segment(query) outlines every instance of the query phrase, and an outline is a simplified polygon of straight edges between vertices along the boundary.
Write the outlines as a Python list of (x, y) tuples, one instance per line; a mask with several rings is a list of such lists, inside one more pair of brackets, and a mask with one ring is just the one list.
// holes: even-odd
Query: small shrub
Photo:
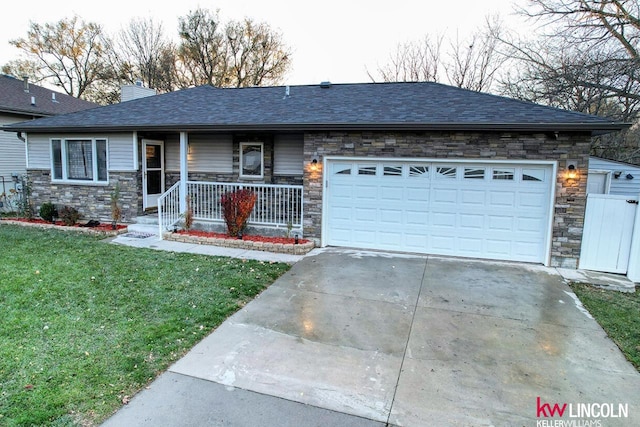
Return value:
[(113, 190), (110, 195), (110, 201), (112, 224), (112, 229), (116, 230), (117, 226), (117, 222), (121, 219), (122, 214), (122, 210), (119, 204), (120, 194), (120, 188), (118, 183)]
[(64, 206), (59, 212), (59, 216), (65, 225), (70, 226), (77, 224), (81, 216), (77, 209), (68, 206)]
[(54, 222), (54, 220), (58, 215), (58, 213), (54, 204), (50, 202), (46, 202), (41, 205), (41, 206), (39, 210), (39, 216), (44, 220), (50, 222)]
[(248, 189), (241, 189), (222, 195), (221, 200), (224, 218), (227, 226), (229, 236), (239, 236), (246, 226), (246, 223), (253, 209), (257, 196), (254, 192)]
[(191, 200), (190, 196), (186, 196), (186, 211), (184, 214), (184, 226), (185, 230), (189, 231), (193, 225), (193, 209), (191, 204)]
[(31, 181), (27, 178), (21, 180), (22, 186), (22, 190), (18, 199), (17, 205), (18, 209), (17, 210), (18, 216), (28, 219), (32, 219), (34, 215), (34, 209), (33, 204), (31, 198), (32, 194), (32, 190)]

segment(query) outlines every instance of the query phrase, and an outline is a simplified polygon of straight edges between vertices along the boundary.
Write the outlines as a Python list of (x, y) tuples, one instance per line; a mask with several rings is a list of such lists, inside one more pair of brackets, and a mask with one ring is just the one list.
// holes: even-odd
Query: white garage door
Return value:
[(324, 238), (327, 245), (392, 250), (493, 259), (535, 262), (545, 262), (553, 178), (551, 165), (493, 163), (488, 164), (392, 161), (382, 162), (329, 160), (326, 172), (326, 225)]

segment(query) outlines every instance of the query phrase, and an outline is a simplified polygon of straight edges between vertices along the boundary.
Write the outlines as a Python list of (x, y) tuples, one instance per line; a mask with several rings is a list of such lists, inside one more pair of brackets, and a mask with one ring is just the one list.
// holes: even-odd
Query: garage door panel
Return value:
[(459, 218), (460, 228), (465, 229), (479, 230), (483, 230), (485, 221), (485, 216), (481, 214), (459, 214)]
[(341, 162), (339, 166), (329, 163), (328, 171), (343, 171), (338, 174), (330, 175), (326, 206), (328, 227), (325, 231), (325, 243), (331, 245), (398, 250), (446, 255), (539, 262), (544, 261), (551, 203), (550, 197), (553, 183), (551, 166), (461, 162), (448, 162), (444, 165), (437, 162), (401, 161), (372, 162), (368, 161)]
[(433, 205), (438, 206), (452, 206), (457, 205), (457, 191), (454, 189), (434, 188), (432, 194), (432, 201)]
[(377, 213), (374, 209), (358, 208), (354, 208), (354, 220), (360, 222), (366, 222), (374, 224), (377, 222)]
[(491, 191), (489, 194), (489, 206), (494, 207), (516, 207), (516, 191)]
[(517, 218), (516, 221), (517, 227), (516, 225), (516, 230), (519, 232), (537, 233), (544, 225), (542, 219), (538, 218)]
[(404, 222), (402, 220), (404, 215), (404, 211), (397, 209), (379, 209), (379, 219), (381, 224), (392, 225), (400, 225)]
[(509, 216), (488, 215), (487, 220), (487, 230), (494, 232), (498, 231), (513, 231), (513, 225), (514, 221), (513, 217)]
[(434, 212), (431, 216), (432, 219), (431, 224), (434, 228), (456, 228), (456, 215), (448, 212)]
[(460, 190), (461, 196), (461, 205), (466, 205), (475, 207), (482, 206), (486, 204), (486, 191), (483, 189), (479, 189), (475, 190)]

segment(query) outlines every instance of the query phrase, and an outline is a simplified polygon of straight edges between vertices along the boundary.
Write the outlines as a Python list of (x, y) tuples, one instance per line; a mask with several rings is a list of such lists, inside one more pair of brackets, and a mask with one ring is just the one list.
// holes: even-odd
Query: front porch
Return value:
[(183, 228), (184, 213), (187, 209), (187, 198), (188, 198), (195, 222), (194, 228), (212, 231), (225, 231), (224, 217), (221, 202), (221, 198), (224, 194), (241, 189), (249, 189), (257, 195), (257, 199), (248, 221), (247, 225), (262, 234), (268, 235), (293, 237), (294, 235), (303, 236), (303, 186), (291, 185), (257, 184), (190, 181), (183, 182), (179, 181), (158, 198), (158, 223), (160, 240), (165, 233)]
[(241, 189), (249, 189), (256, 194), (257, 200), (248, 221), (248, 232), (280, 237), (297, 235), (301, 238), (303, 234), (303, 135), (286, 135), (265, 133), (227, 134), (179, 132), (166, 134), (148, 133), (139, 134), (143, 211), (158, 210), (159, 233), (161, 240), (165, 232), (183, 228), (188, 202), (194, 221), (193, 229), (221, 232), (226, 231), (221, 199), (224, 194)]

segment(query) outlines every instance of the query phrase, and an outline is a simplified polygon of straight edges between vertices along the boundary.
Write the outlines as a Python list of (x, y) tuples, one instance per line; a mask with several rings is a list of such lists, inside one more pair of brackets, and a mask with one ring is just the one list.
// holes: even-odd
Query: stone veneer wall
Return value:
[[(419, 133), (367, 132), (317, 132), (304, 134), (304, 161), (306, 165), (317, 155), (320, 165), (325, 156), (443, 159), (510, 160), (547, 160), (558, 161), (558, 175), (556, 179), (556, 190), (551, 248), (551, 265), (577, 269), (580, 249), (586, 202), (586, 187), (590, 138), (589, 134), (560, 134), (557, 138), (551, 134), (432, 132)], [(322, 219), (322, 170), (314, 171), (306, 166), (304, 181), (304, 235), (308, 238), (320, 239)], [(568, 182), (564, 177), (567, 160), (577, 160), (579, 176), (574, 182)]]
[(51, 202), (59, 209), (64, 206), (68, 206), (76, 208), (82, 216), (83, 221), (94, 219), (107, 222), (111, 222), (110, 195), (118, 182), (120, 186), (120, 204), (122, 209), (124, 222), (128, 222), (142, 211), (142, 200), (140, 184), (141, 180), (139, 172), (125, 172), (109, 171), (109, 185), (101, 185), (64, 184), (51, 182), (50, 170), (34, 169), (29, 169), (28, 174), (32, 187), (32, 197), (36, 211), (36, 216), (41, 205), (46, 202)]

